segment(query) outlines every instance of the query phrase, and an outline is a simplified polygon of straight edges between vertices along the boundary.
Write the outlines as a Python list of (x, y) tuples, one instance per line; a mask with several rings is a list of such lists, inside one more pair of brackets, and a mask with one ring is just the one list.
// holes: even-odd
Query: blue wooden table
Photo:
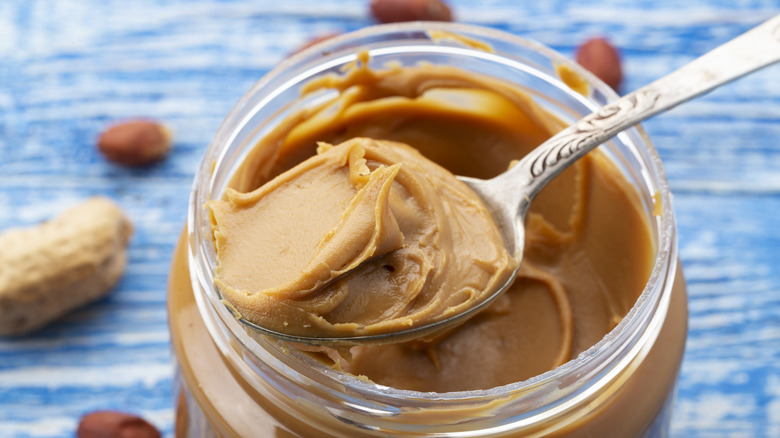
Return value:
[[(0, 228), (38, 223), (90, 195), (104, 194), (118, 201), (135, 223), (126, 274), (111, 295), (34, 334), (20, 339), (0, 339), (0, 437), (70, 437), (81, 414), (100, 408), (138, 412), (171, 436), (173, 420), (171, 378), (173, 372), (165, 310), (166, 280), (171, 254), (186, 213), (188, 192), (198, 161), (225, 114), (255, 81), (311, 36), (362, 28), (372, 23), (364, 0), (249, 1), (103, 0), (44, 1), (14, 0), (0, 2)], [(780, 437), (780, 65), (728, 86), (644, 124), (665, 162), (677, 208), (680, 246), (690, 294), (690, 331), (672, 427), (674, 437)], [(623, 92), (635, 89), (780, 12), (778, 0), (696, 0), (683, 3), (669, 0), (604, 0), (591, 7), (577, 1), (517, 2), (512, 0), (450, 1), (459, 21), (499, 28), (539, 41), (569, 55), (586, 36), (606, 35), (623, 50), (626, 76)], [(175, 133), (175, 147), (168, 160), (144, 169), (130, 170), (107, 163), (93, 148), (95, 137), (110, 121), (140, 116), (163, 120)]]

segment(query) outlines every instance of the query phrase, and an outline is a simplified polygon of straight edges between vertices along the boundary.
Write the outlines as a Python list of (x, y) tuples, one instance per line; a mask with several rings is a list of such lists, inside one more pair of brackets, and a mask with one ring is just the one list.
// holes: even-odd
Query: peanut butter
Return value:
[(248, 194), (229, 189), (226, 201), (211, 202), (210, 208), (219, 263), (216, 272), (215, 284), (244, 318), (278, 332), (315, 337), (350, 336), (396, 332), (434, 322), (463, 311), (487, 298), (507, 282), (517, 263), (505, 250), (503, 240), (489, 212), (475, 194), (447, 170), (426, 159), (414, 149), (401, 143), (357, 138), (335, 146), (320, 143), (317, 154)]
[[(247, 97), (275, 96), (257, 106), (240, 105), (226, 119), (216, 138), (228, 141), (208, 149), (209, 162), (222, 150), (227, 158), (209, 173), (204, 163), (197, 179), (193, 228), (184, 233), (174, 254), (169, 286), (168, 305), (172, 344), (178, 366), (176, 436), (366, 437), (371, 436), (472, 436), (629, 437), (662, 435), (668, 426), (673, 389), (683, 351), (686, 328), (686, 288), (675, 253), (672, 213), (663, 193), (657, 195), (652, 213), (646, 186), (625, 180), (636, 164), (660, 191), (664, 184), (652, 152), (626, 153), (620, 138), (606, 153), (593, 152), (561, 175), (534, 200), (527, 222), (526, 249), (518, 281), (497, 303), (462, 326), (429, 342), (356, 347), (348, 351), (297, 352), (289, 343), (251, 336), (215, 298), (202, 252), (214, 243), (202, 237), (205, 213), (202, 202), (232, 174), (231, 188), (245, 196), (326, 151), (317, 142), (337, 145), (355, 138), (369, 138), (378, 145), (388, 141), (407, 144), (452, 173), (487, 178), (499, 173), (563, 126), (558, 119), (541, 108), (579, 113), (566, 99), (542, 89), (528, 90), (475, 73), (506, 74), (504, 62), (483, 64), (480, 56), (452, 53), (448, 47), (430, 52), (375, 40), (376, 35), (398, 32), (395, 28), (353, 37), (352, 44), (376, 51), (379, 59), (388, 47), (401, 52), (384, 58), (408, 62), (403, 66), (366, 69), (363, 58), (344, 74), (314, 80), (299, 103), (278, 86), (280, 78), (298, 85), (321, 70), (300, 73), (304, 60), (273, 73)], [(396, 231), (384, 214), (377, 218), (362, 239), (383, 241), (372, 254), (352, 254), (340, 259), (345, 266), (400, 251)], [(424, 59), (454, 65), (466, 62), (465, 70), (431, 65), (409, 66), (409, 59)], [(410, 26), (421, 32), (403, 33), (401, 41), (416, 41), (429, 24)], [(528, 58), (519, 50), (520, 62), (536, 70), (538, 56)], [(553, 80), (562, 71), (542, 67), (539, 73)], [(513, 38), (506, 35), (489, 41), (499, 47)], [(242, 161), (236, 171), (230, 159), (237, 151)], [(655, 214), (664, 214), (652, 227), (647, 222)], [(254, 148), (243, 139), (261, 136)], [(485, 29), (465, 35), (485, 37)], [(651, 262), (658, 269), (648, 281)], [(366, 169), (352, 165), (359, 177)], [(265, 283), (273, 289), (286, 282)], [(624, 324), (604, 337), (623, 318)], [(320, 66), (334, 60), (328, 54)], [(395, 388), (432, 392), (407, 392)]]
[[(512, 288), (487, 310), (433, 342), (416, 342), (393, 345), (353, 347), (350, 360), (334, 361), (346, 371), (394, 388), (442, 392), (488, 388), (524, 380), (561, 365), (596, 343), (623, 319), (648, 280), (655, 249), (639, 196), (611, 161), (598, 152), (589, 154), (553, 181), (534, 201), (526, 225), (526, 242), (520, 273)], [(332, 153), (335, 148), (317, 156), (317, 142), (337, 144), (357, 137), (396, 142), (408, 145), (454, 174), (488, 178), (496, 175), (561, 128), (563, 123), (537, 105), (528, 94), (503, 82), (451, 67), (430, 65), (369, 69), (363, 57), (344, 75), (326, 77), (309, 84), (308, 93), (328, 88), (339, 90), (338, 98), (292, 115), (254, 148), (233, 180), (227, 203), (213, 207), (217, 223), (224, 221), (223, 208), (255, 199), (289, 170)], [(222, 256), (217, 282), (250, 291), (321, 281), (339, 282), (342, 268), (356, 264), (361, 275), (354, 278), (363, 289), (391, 277), (380, 269), (389, 258), (394, 269), (406, 262), (396, 259), (406, 249), (410, 239), (402, 219), (390, 206), (404, 239), (402, 247), (392, 231), (384, 248), (367, 255), (342, 254), (332, 273), (304, 281), (297, 274), (310, 268), (312, 257), (305, 256), (281, 278), (266, 278), (266, 267), (254, 272), (254, 263), (233, 263)], [(397, 314), (389, 302), (367, 317), (354, 318), (355, 313), (337, 308), (325, 325), (328, 329), (356, 320), (366, 325), (379, 324), (378, 313)], [(487, 273), (511, 265), (496, 253), (495, 242), (470, 229), (462, 233), (490, 258), (502, 262)], [(342, 215), (355, 190), (346, 195), (326, 195), (320, 202), (340, 205), (313, 235), (322, 236)], [(234, 239), (246, 241), (247, 251), (264, 251), (250, 243), (267, 238), (267, 230), (255, 236), (250, 229), (239, 230), (240, 220), (231, 226)], [(247, 304), (252, 294), (243, 293), (234, 303), (245, 317), (255, 317), (262, 309)], [(490, 276), (475, 270), (456, 270), (444, 274), (467, 282)], [(302, 205), (287, 215), (328, 214)], [(316, 317), (292, 318), (294, 311), (281, 320), (315, 324)], [(425, 274), (409, 280), (410, 284), (429, 280), (432, 271), (417, 271)], [(312, 239), (307, 254), (316, 252), (315, 244), (322, 240)], [(342, 168), (342, 180), (349, 180), (349, 165)], [(295, 227), (288, 230), (274, 229), (273, 233), (299, 233)], [(410, 300), (403, 298), (397, 304), (407, 309)], [(443, 254), (446, 258), (464, 256), (457, 252)], [(388, 170), (394, 164), (405, 160), (390, 160)], [(218, 248), (224, 235), (217, 235)]]

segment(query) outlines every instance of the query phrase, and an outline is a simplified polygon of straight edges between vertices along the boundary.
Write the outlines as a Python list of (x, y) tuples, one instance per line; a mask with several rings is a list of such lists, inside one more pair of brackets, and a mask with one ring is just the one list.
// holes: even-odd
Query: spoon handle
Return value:
[[(505, 216), (503, 220), (522, 220), (533, 197), (553, 178), (577, 159), (622, 131), (660, 112), (664, 111), (735, 79), (776, 62), (780, 61), (780, 14), (675, 71), (605, 106), (558, 133), (526, 156), (508, 171), (493, 179), (478, 190), (484, 198), (491, 198), (499, 205), (516, 205), (519, 209), (512, 218)], [(519, 191), (506, 189), (506, 187), (522, 187)]]

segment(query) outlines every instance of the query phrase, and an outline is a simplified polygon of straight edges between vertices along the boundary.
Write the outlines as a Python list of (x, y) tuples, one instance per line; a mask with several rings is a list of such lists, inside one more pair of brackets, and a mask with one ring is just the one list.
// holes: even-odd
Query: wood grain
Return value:
[[(111, 296), (76, 312), (45, 330), (24, 338), (0, 340), (0, 437), (70, 437), (81, 414), (96, 409), (128, 410), (142, 414), (170, 436), (173, 423), (171, 379), (173, 373), (165, 311), (166, 278), (172, 250), (185, 217), (189, 187), (198, 161), (225, 114), (248, 88), (289, 53), (312, 36), (361, 28), (371, 23), (365, 0), (249, 1), (187, 1), (13, 0), (0, 3), (0, 228), (37, 223), (90, 195), (101, 194), (115, 198), (136, 223), (127, 273)], [(681, 254), (690, 292), (690, 331), (672, 426), (674, 437), (780, 437), (780, 146), (780, 72), (774, 66), (644, 124), (662, 156), (675, 197)], [(777, 1), (696, 0), (689, 2), (604, 0), (596, 6), (558, 0), (538, 2), (452, 0), (457, 20), (494, 27), (540, 41), (571, 57), (577, 44), (588, 36), (607, 35), (623, 52), (626, 79), (623, 91), (635, 89), (780, 12)], [(145, 169), (125, 169), (106, 162), (92, 144), (107, 122), (137, 116), (155, 117), (172, 127), (176, 140), (169, 159)]]

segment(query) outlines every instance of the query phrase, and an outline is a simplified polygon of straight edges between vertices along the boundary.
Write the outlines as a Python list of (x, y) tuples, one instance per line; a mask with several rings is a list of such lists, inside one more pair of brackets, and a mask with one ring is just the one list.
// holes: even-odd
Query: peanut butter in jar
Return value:
[[(611, 92), (597, 83), (587, 104), (554, 76), (555, 65), (568, 62), (547, 48), (493, 31), (460, 25), (420, 23), (372, 28), (333, 40), (329, 51), (303, 53), (271, 73), (253, 88), (226, 120), (207, 153), (197, 182), (187, 239), (179, 243), (172, 268), (169, 298), (171, 333), (179, 368), (183, 406), (178, 429), (186, 437), (205, 431), (223, 436), (421, 436), (458, 432), (465, 436), (641, 436), (668, 428), (670, 401), (683, 350), (687, 315), (684, 283), (677, 264), (673, 215), (665, 179), (654, 149), (641, 131), (633, 130), (585, 157), (550, 184), (534, 201), (527, 221), (526, 244), (518, 279), (499, 301), (458, 328), (427, 342), (354, 347), (348, 352), (325, 349), (315, 353), (248, 333), (224, 304), (213, 283), (215, 271), (221, 267), (203, 205), (221, 198), (227, 188), (246, 194), (317, 155), (318, 141), (334, 145), (357, 138), (405, 144), (453, 174), (487, 178), (495, 176), (569, 122), (599, 106)], [(493, 52), (440, 37), (450, 31), (492, 45)], [(371, 259), (382, 267), (396, 249)], [(435, 42), (424, 31), (437, 29)], [(397, 285), (392, 272), (383, 278)], [(239, 232), (232, 239), (247, 241)], [(405, 211), (392, 212), (403, 219)]]

